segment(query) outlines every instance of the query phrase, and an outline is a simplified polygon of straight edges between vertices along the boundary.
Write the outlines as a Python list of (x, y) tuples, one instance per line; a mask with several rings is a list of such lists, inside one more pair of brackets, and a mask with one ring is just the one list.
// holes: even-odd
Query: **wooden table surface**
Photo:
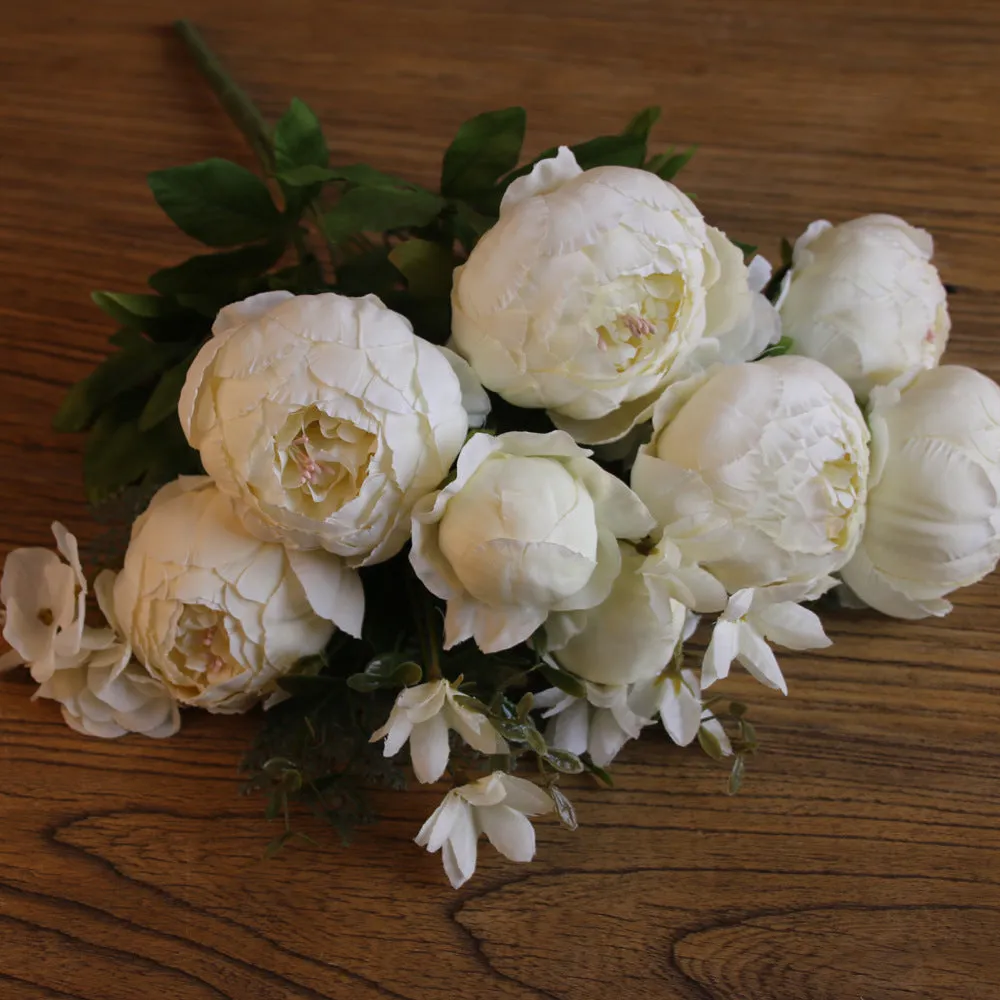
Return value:
[[(696, 751), (675, 749), (658, 732), (625, 750), (613, 791), (578, 785), (579, 832), (541, 823), (537, 862), (515, 867), (483, 847), (479, 874), (462, 892), (450, 890), (439, 863), (409, 842), (443, 791), (428, 787), (378, 798), (384, 820), (343, 849), (325, 829), (303, 822), (321, 846), (293, 847), (269, 863), (261, 855), (273, 833), (257, 801), (240, 797), (236, 766), (257, 721), (191, 714), (174, 740), (89, 741), (63, 727), (53, 703), (31, 702), (23, 677), (0, 681), (0, 998), (312, 1000), (354, 998), (773, 1000), (995, 1000), (1000, 981), (1000, 577), (962, 593), (950, 618), (906, 625), (872, 615), (835, 617), (831, 651), (782, 656), (791, 691), (787, 700), (738, 678), (730, 688), (751, 701), (765, 744), (738, 798), (724, 795), (724, 773)], [(48, 523), (58, 517), (85, 540), (96, 533), (81, 494), (81, 441), (52, 433), (48, 422), (64, 390), (105, 354), (110, 325), (87, 299), (91, 289), (140, 290), (147, 274), (194, 249), (162, 216), (143, 185), (146, 172), (219, 154), (250, 163), (246, 151), (165, 26), (177, 15), (191, 16), (270, 117), (298, 94), (320, 112), (337, 162), (361, 160), (433, 184), (441, 152), (460, 121), (481, 110), (522, 102), (530, 112), (527, 152), (613, 130), (649, 102), (665, 106), (660, 141), (701, 146), (684, 181), (713, 223), (771, 253), (810, 221), (886, 210), (934, 232), (945, 279), (954, 284), (951, 359), (1000, 378), (1000, 5), (994, 0), (673, 0), (393, 0), (177, 1), (37, 0), (7, 6), (0, 36), (0, 554), (20, 544), (49, 544)]]

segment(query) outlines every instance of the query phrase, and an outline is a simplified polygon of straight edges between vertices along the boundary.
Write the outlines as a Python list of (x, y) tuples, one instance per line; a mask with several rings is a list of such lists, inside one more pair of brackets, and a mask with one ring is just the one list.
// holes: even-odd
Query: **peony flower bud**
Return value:
[(979, 372), (962, 366), (942, 366), (873, 390), (869, 406), (872, 435), (872, 467), (867, 523), (857, 552), (841, 573), (846, 584), (866, 603), (888, 615), (909, 619), (946, 614), (952, 606), (945, 598), (952, 591), (973, 584), (995, 569), (1000, 553), (1000, 387)]
[(929, 234), (891, 215), (868, 215), (834, 227), (824, 220), (812, 224), (796, 243), (792, 268), (780, 307), (783, 332), (793, 340), (792, 352), (818, 359), (839, 374), (864, 401), (874, 385), (884, 384), (915, 367), (934, 367), (946, 347), (950, 325), (944, 286), (932, 262), (933, 242)]

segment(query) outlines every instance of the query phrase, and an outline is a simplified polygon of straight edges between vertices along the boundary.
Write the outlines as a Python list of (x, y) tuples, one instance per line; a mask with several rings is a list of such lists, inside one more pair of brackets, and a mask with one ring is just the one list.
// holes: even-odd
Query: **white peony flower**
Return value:
[(552, 420), (579, 441), (594, 444), (617, 440), (647, 416), (658, 394), (690, 364), (752, 359), (778, 334), (777, 317), (769, 303), (751, 289), (742, 254), (722, 233), (706, 225), (698, 209), (678, 188), (647, 171), (613, 165), (582, 171), (565, 146), (556, 157), (537, 164), (531, 174), (512, 183), (503, 198), (498, 224), (480, 240), (466, 264), (455, 270), (453, 293), (453, 342), (486, 386), (519, 407), (546, 407)]
[(113, 602), (114, 573), (104, 570), (95, 581), (94, 590), (101, 610), (113, 629), (109, 636), (103, 631), (85, 628), (85, 644), (105, 643), (90, 650), (84, 649), (68, 661), (58, 662), (57, 668), (39, 688), (36, 697), (52, 699), (60, 703), (64, 720), (73, 729), (86, 735), (104, 738), (115, 738), (132, 732), (155, 738), (169, 737), (180, 729), (180, 717), (177, 704), (164, 687), (133, 659), (131, 646), (122, 636), (114, 615)]
[(684, 629), (686, 610), (678, 596), (691, 598), (690, 605), (700, 611), (719, 611), (726, 606), (726, 593), (722, 585), (703, 569), (692, 564), (682, 565), (679, 550), (669, 541), (645, 556), (626, 543), (621, 543), (621, 570), (608, 597), (593, 609), (552, 615), (546, 623), (547, 648), (553, 652), (562, 667), (590, 682), (613, 685), (628, 684), (657, 675), (670, 660)]
[(455, 480), (444, 489), (422, 499), (413, 510), (413, 546), (409, 558), (419, 578), (430, 591), (448, 602), (445, 626), (446, 649), (472, 637), (484, 652), (495, 652), (525, 641), (553, 612), (583, 610), (597, 606), (608, 597), (621, 566), (618, 538), (641, 540), (655, 525), (647, 510), (626, 485), (602, 469), (562, 431), (544, 435), (522, 432), (474, 435), (459, 455)]
[(929, 234), (891, 215), (868, 215), (834, 227), (824, 220), (812, 224), (795, 244), (793, 266), (780, 307), (783, 332), (793, 339), (793, 351), (822, 361), (844, 378), (859, 397), (866, 398), (873, 385), (884, 384), (914, 367), (934, 367), (945, 349), (950, 328), (945, 289), (931, 260), (934, 244)]
[(821, 579), (840, 568), (852, 555), (864, 523), (868, 468), (868, 429), (848, 386), (824, 365), (805, 357), (775, 357), (751, 364), (720, 366), (667, 390), (655, 407), (653, 439), (639, 451), (631, 476), (632, 486), (656, 518), (666, 538), (677, 544), (686, 559), (698, 562), (723, 583), (729, 592), (789, 581), (805, 582)]
[(49, 679), (60, 663), (67, 663), (80, 652), (83, 643), (87, 586), (80, 562), (76, 538), (57, 521), (51, 527), (56, 540), (58, 553), (42, 548), (22, 548), (11, 551), (6, 558), (0, 588), (0, 598), (6, 610), (2, 636), (13, 648), (0, 659), (0, 671), (28, 663), (34, 680), (40, 683)]
[(453, 887), (458, 889), (475, 873), (478, 837), (483, 833), (501, 854), (515, 862), (529, 862), (535, 853), (535, 831), (527, 817), (553, 812), (554, 804), (550, 795), (532, 782), (497, 771), (485, 777), (452, 790), (424, 824), (414, 841), (432, 853), (441, 850), (445, 871)]
[(415, 336), (408, 321), (371, 296), (355, 299), (333, 294), (295, 297), (286, 292), (262, 294), (221, 310), (213, 335), (192, 364), (178, 405), (182, 427), (222, 492), (241, 500), (247, 525), (258, 537), (305, 549), (321, 547), (359, 566), (382, 561), (397, 553), (407, 541), (411, 505), (445, 478), (466, 437), (469, 421), (462, 396), (481, 419), (488, 407), (485, 394), (460, 358)]
[(329, 552), (292, 550), (251, 536), (237, 516), (235, 501), (218, 490), (208, 477), (185, 477), (158, 491), (147, 510), (134, 522), (123, 569), (115, 582), (114, 605), (119, 624), (139, 659), (179, 702), (223, 713), (243, 712), (275, 689), (278, 680), (302, 657), (322, 651), (337, 626), (354, 636), (360, 635), (364, 600), (359, 576)]
[(979, 581), (996, 567), (1000, 551), (1000, 387), (981, 373), (961, 366), (945, 366), (906, 377), (872, 392), (869, 409), (872, 438), (872, 470), (866, 529), (855, 555), (842, 571), (842, 578), (860, 599), (886, 614), (908, 619), (945, 614), (952, 609), (945, 595)]
[(550, 721), (545, 731), (545, 739), (550, 746), (579, 755), (587, 752), (596, 765), (603, 767), (611, 763), (627, 741), (638, 738), (643, 727), (650, 724), (650, 720), (637, 714), (630, 704), (630, 686), (625, 684), (608, 686), (586, 683), (587, 698), (577, 698), (557, 688), (548, 689), (537, 694), (534, 699), (534, 706), (545, 710), (541, 717)]
[(701, 684), (698, 675), (694, 670), (667, 670), (656, 677), (636, 685), (630, 697), (630, 703), (636, 712), (651, 719), (659, 716), (669, 737), (679, 746), (687, 746), (695, 739), (702, 722)]
[[(787, 687), (776, 658), (768, 643), (770, 641), (794, 650), (825, 648), (831, 644), (817, 615), (788, 598), (789, 588), (743, 589), (732, 595), (725, 610), (715, 624), (710, 642), (704, 656), (700, 686), (707, 687), (728, 675), (733, 660), (737, 660), (759, 683), (787, 694)], [(804, 599), (819, 595), (814, 591), (799, 598)]]
[(441, 679), (403, 689), (398, 696), (386, 724), (372, 735), (371, 743), (385, 738), (384, 757), (393, 757), (409, 739), (411, 761), (416, 778), (423, 783), (433, 783), (441, 778), (446, 769), (450, 752), (448, 730), (455, 730), (469, 746), (484, 754), (505, 753), (506, 747), (487, 717), (480, 712), (464, 707), (456, 697), (459, 692), (446, 680)]

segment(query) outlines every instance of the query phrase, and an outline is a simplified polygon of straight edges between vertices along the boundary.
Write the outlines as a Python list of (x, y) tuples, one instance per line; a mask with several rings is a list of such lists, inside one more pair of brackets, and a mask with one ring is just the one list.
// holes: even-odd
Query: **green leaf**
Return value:
[(377, 294), (385, 300), (393, 290), (398, 289), (402, 284), (402, 275), (390, 260), (390, 252), (388, 248), (381, 246), (347, 259), (336, 268), (336, 290), (345, 295), (359, 296), (367, 294)]
[(794, 253), (794, 247), (786, 238), (782, 238), (780, 246), (781, 262), (784, 267), (791, 267), (793, 263)]
[(526, 113), (522, 107), (511, 107), (506, 109), (482, 113), (462, 124), (455, 138), (445, 153), (442, 166), (441, 191), (446, 196), (460, 198), (474, 198), (490, 191), (501, 176), (516, 167), (520, 154), (526, 126)]
[(646, 146), (645, 138), (637, 134), (625, 134), (614, 136), (603, 136), (584, 142), (571, 148), (581, 168), (585, 170), (598, 166), (611, 165), (618, 165), (634, 167), (642, 167), (645, 158)]
[(744, 703), (737, 701), (731, 701), (729, 707), (729, 713), (734, 717), (739, 718), (745, 715), (748, 710), (748, 706)]
[(272, 267), (281, 257), (285, 248), (284, 240), (277, 240), (267, 243), (250, 245), (233, 251), (195, 256), (178, 265), (157, 270), (148, 280), (149, 285), (161, 295), (211, 293), (226, 289), (239, 289)]
[(412, 190), (425, 190), (418, 186), (402, 179), (385, 173), (365, 164), (356, 164), (330, 169), (328, 180), (342, 180), (352, 185), (383, 189), (393, 189), (402, 188)]
[(411, 660), (408, 653), (400, 651), (387, 653), (376, 656), (366, 666), (364, 672), (351, 675), (347, 679), (348, 686), (353, 690), (361, 692), (369, 692), (377, 689), (407, 686), (419, 683), (422, 676), (422, 668)]
[(122, 350), (111, 355), (84, 379), (73, 386), (64, 399), (53, 421), (54, 430), (65, 432), (77, 432), (87, 429), (107, 406), (118, 397), (151, 381), (177, 362), (182, 352), (187, 350), (186, 345), (170, 344), (159, 344), (137, 335), (136, 339)]
[(294, 97), (288, 110), (277, 123), (274, 130), (274, 143), (276, 163), (279, 172), (305, 166), (325, 168), (329, 162), (329, 151), (318, 118), (305, 102)]
[(578, 823), (574, 807), (570, 801), (558, 787), (554, 784), (547, 789), (552, 798), (555, 805), (555, 812), (561, 823), (568, 829), (572, 831), (577, 829)]
[(720, 743), (716, 736), (704, 727), (700, 727), (698, 731), (697, 736), (699, 744), (705, 753), (714, 760), (720, 761), (725, 757)]
[(446, 205), (445, 199), (429, 192), (394, 188), (371, 188), (357, 187), (346, 191), (334, 209), (324, 215), (323, 225), (328, 241), (338, 243), (355, 234), (425, 226), (435, 219)]
[(177, 412), (178, 399), (184, 384), (188, 370), (199, 350), (195, 350), (176, 365), (164, 372), (139, 417), (138, 424), (140, 431), (147, 431)]
[(84, 455), (84, 483), (88, 501), (93, 504), (99, 503), (119, 490), (141, 478), (146, 471), (148, 456), (142, 447), (142, 434), (133, 420), (120, 421), (115, 413), (109, 411), (103, 414), (94, 425), (87, 440)]
[(550, 747), (545, 755), (545, 760), (553, 767), (560, 772), (570, 774), (582, 773), (585, 769), (584, 763), (577, 755), (565, 750)]
[(792, 349), (794, 345), (793, 339), (787, 336), (782, 336), (776, 343), (768, 347), (759, 355), (753, 360), (759, 360), (770, 357), (778, 357), (789, 353)]
[(338, 178), (337, 172), (328, 168), (315, 165), (309, 164), (303, 166), (291, 167), (278, 171), (276, 176), (280, 183), (286, 187), (305, 187), (325, 183)]
[(743, 254), (745, 259), (750, 259), (757, 251), (759, 247), (736, 240), (730, 241), (738, 248), (740, 249)]
[(523, 722), (528, 716), (534, 704), (534, 695), (531, 691), (525, 693), (519, 701), (516, 707), (516, 714), (518, 719)]
[(595, 764), (589, 756), (585, 754), (580, 758), (586, 771), (591, 774), (601, 782), (608, 787), (614, 787), (614, 782), (609, 772), (605, 769)]
[(537, 668), (549, 683), (575, 698), (587, 698), (587, 692), (585, 684), (575, 676), (544, 661)]
[(193, 165), (154, 172), (149, 175), (148, 182), (156, 201), (175, 224), (189, 236), (209, 246), (225, 247), (269, 238), (281, 230), (284, 224), (282, 215), (274, 204), (264, 182), (245, 168), (226, 160), (214, 158)]
[(645, 168), (661, 177), (662, 179), (670, 181), (683, 169), (695, 154), (697, 147), (693, 146), (683, 152), (674, 154), (673, 149), (667, 153), (658, 155), (650, 159)]
[(727, 788), (727, 794), (732, 795), (737, 794), (741, 788), (745, 772), (745, 759), (743, 754), (737, 754), (734, 760), (728, 781)]
[(533, 726), (525, 726), (525, 741), (531, 749), (540, 756), (544, 757), (548, 751), (547, 743), (541, 733)]
[(450, 249), (438, 243), (420, 239), (411, 239), (394, 246), (388, 255), (388, 259), (406, 279), (408, 290), (418, 298), (447, 297), (451, 291), (455, 260)]
[(143, 294), (129, 294), (98, 291), (91, 294), (92, 300), (106, 313), (128, 328), (147, 333), (155, 341), (188, 341), (199, 339), (209, 330), (210, 326), (205, 317), (168, 297)]
[(653, 126), (660, 117), (661, 111), (660, 106), (649, 106), (636, 114), (626, 126), (622, 135), (635, 135), (641, 138), (644, 143), (648, 141), (649, 134)]

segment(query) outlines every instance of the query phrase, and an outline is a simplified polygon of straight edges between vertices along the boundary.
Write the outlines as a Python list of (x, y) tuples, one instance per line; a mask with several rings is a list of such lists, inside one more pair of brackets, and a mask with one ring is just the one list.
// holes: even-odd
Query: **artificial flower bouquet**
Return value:
[[(773, 645), (800, 651), (829, 645), (816, 610), (825, 594), (907, 619), (948, 613), (947, 594), (990, 573), (1000, 554), (1000, 388), (973, 369), (938, 365), (950, 331), (946, 299), (928, 234), (886, 214), (812, 226), (784, 250), (780, 270), (712, 226), (673, 180), (690, 153), (647, 153), (656, 108), (641, 111), (620, 133), (550, 150), (520, 166), (525, 113), (514, 107), (468, 120), (444, 154), (439, 192), (361, 164), (333, 167), (317, 119), (300, 100), (271, 129), (187, 23), (179, 31), (257, 156), (263, 177), (219, 158), (150, 175), (153, 197), (183, 232), (216, 250), (153, 273), (148, 294), (95, 293), (95, 302), (118, 323), (110, 356), (68, 394), (55, 426), (87, 434), (84, 483), (91, 502), (128, 512), (131, 534), (119, 563), (88, 582), (73, 535), (55, 523), (56, 551), (23, 548), (8, 555), (2, 578), (7, 666), (22, 664), (72, 728), (96, 737), (172, 735), (184, 708), (236, 714), (263, 703), (260, 736), (244, 761), (249, 781), (291, 836), (289, 804), (301, 799), (344, 831), (370, 818), (364, 788), (401, 785), (405, 754), (418, 782), (452, 782), (415, 841), (441, 857), (456, 888), (473, 875), (480, 834), (511, 861), (530, 861), (536, 845), (530, 818), (550, 813), (576, 825), (560, 776), (588, 771), (599, 781), (622, 746), (659, 721), (672, 741), (730, 761), (733, 792), (758, 741), (745, 707), (714, 693), (736, 661), (768, 688), (787, 691)], [(711, 639), (699, 658), (684, 644), (704, 615)]]

